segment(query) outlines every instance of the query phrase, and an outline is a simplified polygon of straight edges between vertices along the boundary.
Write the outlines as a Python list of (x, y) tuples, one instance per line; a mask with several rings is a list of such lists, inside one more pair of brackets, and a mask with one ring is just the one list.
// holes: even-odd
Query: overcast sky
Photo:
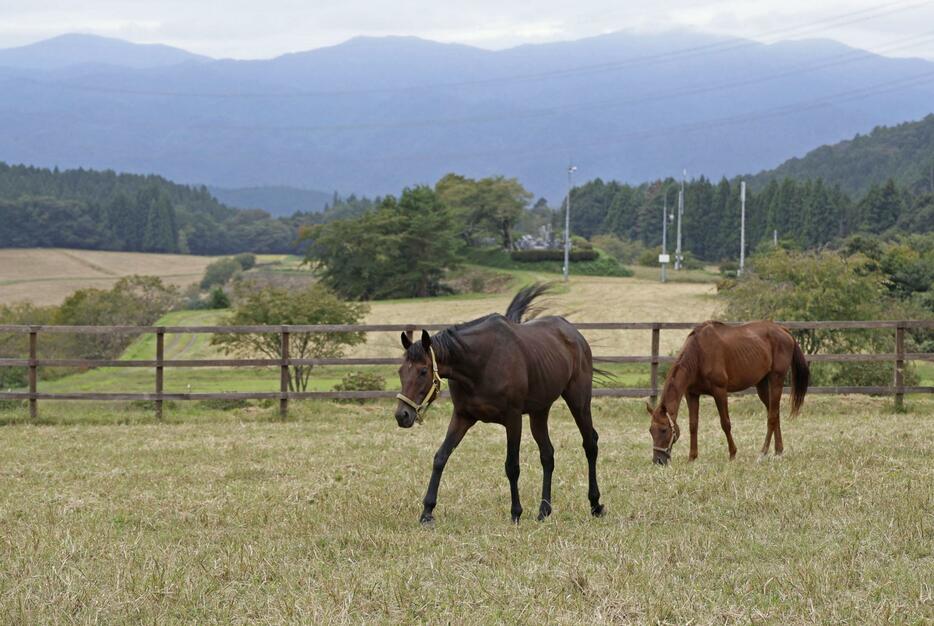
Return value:
[(618, 30), (655, 31), (679, 27), (767, 40), (823, 36), (892, 56), (917, 56), (934, 59), (934, 0), (864, 2), (859, 0), (725, 0), (713, 3), (682, 0), (656, 0), (652, 2), (625, 2), (621, 0), (540, 0), (516, 2), (501, 0), (331, 0), (87, 0), (0, 0), (0, 48), (18, 46), (68, 32), (91, 33), (145, 43), (164, 43), (215, 57), (260, 58), (335, 44), (357, 35), (412, 35), (440, 41), (464, 43), (487, 48), (501, 48), (524, 43), (574, 39)]

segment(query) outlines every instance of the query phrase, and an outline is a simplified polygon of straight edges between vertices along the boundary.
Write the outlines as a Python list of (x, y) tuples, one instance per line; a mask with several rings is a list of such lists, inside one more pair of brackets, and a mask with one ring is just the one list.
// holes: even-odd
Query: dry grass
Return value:
[(214, 258), (201, 256), (56, 249), (0, 249), (0, 305), (27, 300), (42, 305), (60, 303), (76, 289), (91, 287), (108, 289), (121, 277), (135, 274), (159, 276), (168, 283), (183, 286), (196, 282), (202, 277), (205, 268)]
[[(592, 277), (572, 277), (568, 288), (556, 284), (557, 292), (546, 300), (546, 313), (565, 315), (573, 322), (650, 321), (702, 321), (715, 316), (719, 304), (714, 300), (715, 286), (709, 283), (661, 283), (634, 278)], [(465, 321), (493, 312), (504, 312), (515, 291), (511, 290), (492, 296), (373, 302), (366, 323), (441, 323)], [(650, 331), (586, 331), (595, 355), (646, 355), (651, 353)], [(399, 342), (396, 333), (376, 333), (369, 335), (367, 344), (359, 347), (355, 353), (375, 356), (395, 356), (399, 354)], [(662, 331), (660, 351), (664, 354), (678, 350), (688, 331)], [(518, 284), (536, 279), (555, 280), (555, 275), (536, 276), (528, 274)]]
[(520, 487), (526, 514), (518, 528), (510, 524), (502, 428), (482, 424), (470, 432), (449, 463), (442, 484), (434, 528), (420, 528), (416, 522), (433, 455), (445, 429), (444, 408), (434, 409), (425, 426), (404, 432), (394, 425), (387, 403), (362, 406), (297, 402), (295, 422), (272, 422), (273, 408), (190, 414), (177, 423), (153, 424), (146, 415), (87, 405), (44, 410), (53, 425), (0, 427), (0, 623), (359, 623), (368, 622), (507, 623), (645, 623), (696, 624), (932, 623), (934, 610), (934, 404), (915, 400), (908, 415), (891, 415), (889, 400), (809, 397), (803, 417), (785, 423), (786, 457), (757, 464), (755, 453), (764, 432), (760, 408), (751, 398), (734, 402), (734, 430), (741, 453), (730, 463), (710, 402), (702, 403), (700, 460), (686, 464), (686, 445), (679, 442), (671, 468), (652, 467), (644, 412), (637, 401), (598, 401), (594, 416), (601, 435), (600, 480), (609, 515), (596, 521), (587, 514), (585, 465), (578, 435), (566, 411), (555, 409), (551, 423), (557, 454), (554, 515), (543, 524), (533, 521), (542, 476), (536, 450), (527, 430), (523, 442)]

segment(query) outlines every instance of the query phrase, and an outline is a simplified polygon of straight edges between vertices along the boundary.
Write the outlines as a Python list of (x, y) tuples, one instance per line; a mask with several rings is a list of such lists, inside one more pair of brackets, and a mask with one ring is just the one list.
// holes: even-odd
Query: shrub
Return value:
[(592, 238), (593, 245), (602, 250), (622, 263), (629, 264), (636, 263), (647, 247), (639, 240), (622, 239), (614, 235), (597, 235)]
[(234, 275), (242, 271), (242, 266), (236, 259), (228, 257), (213, 262), (207, 266), (204, 276), (201, 281), (200, 286), (202, 290), (207, 290), (216, 285), (222, 286), (228, 283)]
[[(335, 385), (335, 391), (380, 391), (385, 389), (385, 379), (380, 375), (363, 371), (352, 371), (343, 376), (341, 382)], [(351, 402), (364, 402), (364, 398), (354, 400), (345, 400)]]
[(236, 255), (233, 257), (243, 271), (246, 271), (253, 268), (256, 264), (256, 255), (252, 253), (242, 253)]
[[(530, 249), (528, 250), (516, 250), (509, 253), (512, 260), (526, 263), (546, 261), (559, 261), (563, 263), (564, 257), (564, 251), (559, 249)], [(598, 254), (594, 249), (585, 250), (572, 248), (569, 254), (569, 262), (580, 262), (593, 261), (598, 258)]]
[(212, 309), (225, 309), (230, 307), (230, 299), (224, 290), (219, 286), (215, 286), (211, 291), (205, 303), (205, 308)]

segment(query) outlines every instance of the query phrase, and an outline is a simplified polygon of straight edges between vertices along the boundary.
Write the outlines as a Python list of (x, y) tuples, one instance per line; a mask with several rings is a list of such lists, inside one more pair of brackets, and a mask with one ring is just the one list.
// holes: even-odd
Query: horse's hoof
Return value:
[(538, 521), (542, 521), (551, 515), (552, 509), (551, 505), (546, 502), (542, 502), (539, 513), (537, 519)]
[(757, 463), (760, 463), (766, 461), (768, 457), (768, 453), (766, 452), (761, 452), (757, 459)]
[(516, 525), (519, 525), (520, 520), (521, 516), (521, 512), (519, 513), (514, 513), (511, 515), (512, 523)]
[(434, 523), (434, 518), (432, 514), (424, 513), (420, 517), (420, 524), (423, 526), (432, 526)]
[(597, 518), (605, 516), (605, 508), (603, 504), (599, 504), (592, 507), (591, 512), (592, 516)]

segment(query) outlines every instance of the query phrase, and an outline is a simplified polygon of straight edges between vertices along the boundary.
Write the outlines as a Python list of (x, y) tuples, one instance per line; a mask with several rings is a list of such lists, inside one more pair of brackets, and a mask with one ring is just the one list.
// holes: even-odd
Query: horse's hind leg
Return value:
[(604, 514), (604, 507), (600, 502), (600, 493), (597, 482), (596, 467), (598, 452), (598, 433), (593, 427), (591, 409), (591, 384), (577, 386), (572, 382), (562, 395), (574, 417), (582, 437), (583, 446), (588, 463), (588, 497), (590, 502), (592, 516), (599, 517)]
[(756, 388), (759, 398), (766, 408), (767, 414), (767, 430), (764, 443), (761, 452), (761, 456), (766, 456), (768, 453), (773, 433), (773, 426), (774, 428), (770, 406), (769, 377), (767, 376), (757, 384)]
[(554, 449), (549, 437), (548, 426), (549, 408), (530, 414), (530, 426), (533, 437), (538, 445), (543, 472), (542, 493), (538, 520), (542, 521), (552, 513), (551, 494), (552, 475), (554, 468)]
[(522, 429), (522, 417), (520, 413), (512, 416), (507, 416), (504, 422), (507, 436), (507, 454), (505, 464), (505, 472), (510, 483), (511, 501), (511, 516), (514, 523), (518, 524), (523, 510), (521, 506), (518, 488), (518, 479), (520, 474), (519, 457)]
[(780, 404), (783, 391), (784, 377), (784, 372), (779, 374), (773, 372), (770, 376), (769, 391), (770, 395), (769, 414), (769, 420), (770, 428), (774, 434), (774, 448), (776, 456), (780, 456), (783, 452), (783, 445), (780, 422)]
[(723, 430), (727, 440), (729, 450), (730, 460), (734, 459), (737, 451), (737, 449), (731, 434), (731, 424), (728, 409), (728, 395), (726, 389), (717, 389), (712, 393), (719, 413), (721, 426)]

